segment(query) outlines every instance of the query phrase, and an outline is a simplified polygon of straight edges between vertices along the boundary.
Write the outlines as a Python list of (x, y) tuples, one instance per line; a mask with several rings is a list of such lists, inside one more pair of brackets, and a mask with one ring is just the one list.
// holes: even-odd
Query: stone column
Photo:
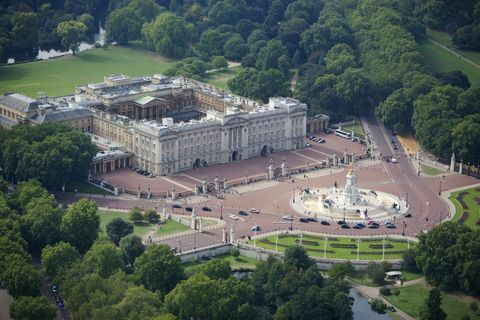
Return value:
[(463, 172), (463, 164), (464, 163), (460, 162), (459, 171), (460, 174), (464, 173)]
[(119, 195), (119, 189), (117, 184), (115, 184), (114, 187), (114, 195), (117, 196)]
[(285, 161), (285, 157), (284, 159), (283, 157), (281, 166), (282, 172), (282, 176), (284, 177), (288, 175), (288, 169), (287, 165)]
[(215, 190), (216, 192), (220, 192), (220, 182), (218, 176), (215, 176), (214, 182), (215, 186)]
[(195, 210), (193, 207), (191, 217), (191, 229), (196, 230), (196, 222), (197, 218), (196, 217)]
[(225, 191), (228, 187), (227, 181), (225, 177), (224, 180), (223, 188)]
[(164, 202), (162, 206), (162, 215), (163, 219), (166, 219), (167, 214), (166, 211), (166, 203)]
[(207, 194), (207, 183), (205, 177), (202, 182), (202, 192), (203, 194)]
[(152, 194), (151, 193), (150, 185), (148, 185), (148, 188), (147, 199), (151, 199)]
[(455, 153), (453, 152), (451, 157), (450, 166), (450, 172), (452, 172), (452, 174), (455, 170)]
[(222, 233), (222, 242), (225, 242), (223, 243), (227, 242), (227, 233), (226, 228), (223, 228)]
[(171, 197), (174, 202), (176, 199), (176, 192), (175, 187), (172, 188)]
[(230, 243), (236, 243), (236, 234), (235, 225), (233, 224), (231, 224), (230, 231)]
[(344, 164), (347, 165), (348, 165), (348, 161), (349, 163), (348, 158), (348, 154), (346, 150), (344, 153)]
[(138, 185), (137, 193), (137, 197), (140, 198), (141, 198), (141, 196), (140, 185)]
[(200, 216), (199, 224), (199, 228), (198, 229), (201, 234), (203, 231), (203, 220)]

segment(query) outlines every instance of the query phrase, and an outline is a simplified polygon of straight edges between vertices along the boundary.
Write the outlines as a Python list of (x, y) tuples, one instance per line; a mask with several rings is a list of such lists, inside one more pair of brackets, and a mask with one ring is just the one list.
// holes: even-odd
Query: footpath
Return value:
[[(349, 280), (350, 285), (356, 290), (368, 298), (374, 299), (378, 298), (388, 305), (393, 305), (389, 301), (379, 294), (379, 289), (382, 287), (372, 287), (360, 284), (354, 281)], [(398, 308), (396, 308), (395, 314), (400, 318), (406, 320), (416, 320), (412, 317)], [(403, 287), (407, 287), (424, 282), (424, 277), (406, 282), (404, 282)]]

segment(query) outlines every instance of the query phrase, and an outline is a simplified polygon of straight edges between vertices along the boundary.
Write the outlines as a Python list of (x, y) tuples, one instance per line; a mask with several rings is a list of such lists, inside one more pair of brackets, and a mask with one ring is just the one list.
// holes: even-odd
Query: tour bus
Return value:
[(335, 129), (335, 134), (338, 136), (345, 138), (351, 138), (351, 133), (346, 132), (339, 129), (337, 129), (336, 131)]

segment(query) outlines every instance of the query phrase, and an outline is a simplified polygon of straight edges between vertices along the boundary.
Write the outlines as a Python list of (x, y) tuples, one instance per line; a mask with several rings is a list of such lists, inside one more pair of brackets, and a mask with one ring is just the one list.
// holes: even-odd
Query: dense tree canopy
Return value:
[(15, 300), (10, 306), (10, 317), (15, 320), (52, 320), (56, 319), (56, 311), (55, 307), (51, 305), (48, 301), (46, 297), (36, 297), (24, 296)]

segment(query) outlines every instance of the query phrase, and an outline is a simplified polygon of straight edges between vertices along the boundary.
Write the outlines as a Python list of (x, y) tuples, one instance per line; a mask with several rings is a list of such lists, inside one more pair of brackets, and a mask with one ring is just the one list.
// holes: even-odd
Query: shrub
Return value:
[(237, 247), (232, 247), (231, 251), (231, 255), (234, 257), (238, 257), (240, 254), (240, 253)]
[(378, 313), (383, 314), (386, 312), (387, 306), (381, 299), (375, 298), (377, 299), (373, 299), (371, 303), (371, 309), (377, 312)]
[(474, 313), (476, 313), (478, 311), (479, 307), (478, 303), (476, 301), (472, 301), (469, 305), (469, 309)]
[(386, 287), (382, 287), (379, 289), (379, 293), (384, 296), (388, 296), (392, 294), (391, 290), (389, 289), (391, 288)]
[(396, 289), (392, 291), (392, 293), (394, 296), (398, 296), (400, 294), (400, 290)]

